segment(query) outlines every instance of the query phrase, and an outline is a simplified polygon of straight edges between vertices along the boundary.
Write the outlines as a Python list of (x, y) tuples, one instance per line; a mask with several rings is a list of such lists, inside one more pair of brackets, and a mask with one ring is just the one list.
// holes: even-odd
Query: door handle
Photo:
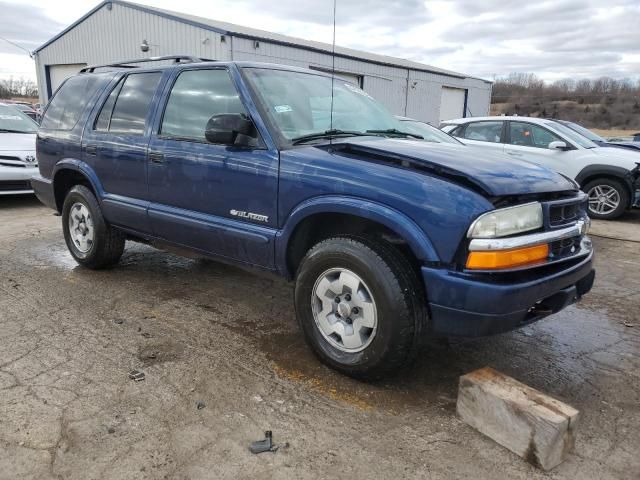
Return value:
[(85, 148), (85, 152), (89, 155), (95, 156), (96, 154), (97, 156), (97, 146), (95, 145), (87, 145)]
[(522, 153), (510, 151), (507, 151), (507, 155), (508, 154), (512, 156), (522, 156)]
[(149, 159), (151, 163), (157, 164), (161, 164), (165, 163), (165, 159), (163, 154), (158, 152), (153, 152), (148, 154)]

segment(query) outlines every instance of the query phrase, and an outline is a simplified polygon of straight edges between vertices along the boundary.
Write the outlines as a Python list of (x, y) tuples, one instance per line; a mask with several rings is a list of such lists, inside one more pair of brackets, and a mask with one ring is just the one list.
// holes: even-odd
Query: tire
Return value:
[[(423, 288), (414, 269), (405, 256), (388, 244), (371, 238), (351, 237), (335, 237), (322, 241), (311, 248), (301, 262), (296, 276), (295, 295), (296, 315), (307, 342), (321, 361), (339, 372), (358, 379), (374, 380), (388, 376), (411, 363), (419, 350), (423, 331), (428, 320)], [(341, 336), (331, 329), (349, 332), (348, 325), (359, 334)], [(355, 298), (348, 298), (355, 288), (358, 292)], [(327, 314), (334, 306), (329, 297), (335, 302), (335, 312)], [(371, 319), (372, 306), (375, 313), (373, 323)], [(329, 284), (333, 290), (324, 289)]]
[[(629, 205), (630, 199), (628, 190), (623, 183), (617, 180), (606, 178), (600, 178), (591, 181), (583, 187), (583, 191), (589, 195), (589, 208), (588, 213), (590, 217), (596, 219), (611, 220), (620, 217), (625, 211)], [(604, 200), (606, 196), (610, 197)]]
[(113, 228), (105, 221), (98, 203), (93, 193), (86, 187), (82, 185), (76, 185), (68, 193), (65, 198), (62, 211), (62, 225), (66, 244), (72, 256), (79, 264), (92, 269), (100, 269), (116, 264), (122, 255), (125, 244), (125, 234)]

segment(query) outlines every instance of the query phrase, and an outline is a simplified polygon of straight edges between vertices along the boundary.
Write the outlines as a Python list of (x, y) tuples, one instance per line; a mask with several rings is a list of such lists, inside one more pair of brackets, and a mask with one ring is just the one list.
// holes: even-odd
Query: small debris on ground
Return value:
[(263, 399), (260, 395), (256, 395), (252, 397), (252, 400), (257, 403), (260, 403), (264, 400)]
[(107, 431), (110, 435), (111, 434), (115, 433), (115, 428), (111, 427), (108, 427)]
[(122, 325), (124, 323), (124, 319), (118, 318), (119, 319), (114, 319), (113, 322), (114, 323), (118, 325)]
[(148, 332), (142, 332), (141, 335), (145, 338), (151, 338), (152, 336), (152, 334)]
[(624, 321), (620, 323), (622, 323), (625, 327), (627, 327), (631, 328), (636, 326), (636, 324), (630, 322)]
[(196, 408), (199, 410), (203, 409), (206, 406), (204, 402), (202, 401), (197, 401), (196, 404)]
[(280, 448), (288, 448), (289, 444), (285, 443), (281, 445), (274, 445), (272, 438), (272, 431), (265, 431), (265, 438), (262, 440), (252, 442), (249, 447), (250, 453), (257, 454), (265, 452), (276, 452)]
[(129, 378), (137, 382), (145, 380), (145, 376), (144, 372), (137, 370), (133, 370), (128, 373)]

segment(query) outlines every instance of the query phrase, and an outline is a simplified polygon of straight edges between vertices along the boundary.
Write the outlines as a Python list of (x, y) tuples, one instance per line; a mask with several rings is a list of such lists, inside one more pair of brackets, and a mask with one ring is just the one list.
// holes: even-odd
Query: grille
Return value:
[(556, 226), (563, 225), (569, 223), (578, 219), (580, 215), (580, 204), (566, 204), (564, 205), (552, 205), (550, 209), (550, 225), (555, 227)]
[(32, 190), (31, 186), (30, 181), (0, 181), (0, 191), (26, 190)]

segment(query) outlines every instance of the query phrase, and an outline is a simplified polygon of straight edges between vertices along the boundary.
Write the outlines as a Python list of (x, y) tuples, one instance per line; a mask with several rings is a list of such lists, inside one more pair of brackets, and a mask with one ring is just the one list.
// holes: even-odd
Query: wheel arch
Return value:
[[(300, 260), (312, 245), (333, 234), (353, 234), (364, 228), (375, 228), (378, 233), (391, 235), (396, 239), (406, 243), (407, 253), (416, 263), (438, 262), (439, 258), (431, 241), (423, 230), (412, 220), (401, 212), (378, 203), (358, 198), (331, 195), (310, 199), (297, 206), (288, 217), (283, 229), (277, 234), (275, 246), (276, 250), (276, 264), (283, 275), (289, 278), (293, 278)], [(333, 222), (340, 226), (349, 225), (350, 220), (357, 224), (345, 229), (325, 227)], [(326, 232), (316, 235), (321, 225)]]
[(633, 204), (634, 198), (633, 180), (632, 180), (630, 171), (621, 167), (609, 165), (589, 165), (579, 172), (575, 180), (577, 181), (581, 188), (583, 187), (592, 181), (599, 178), (604, 178), (621, 182), (626, 187), (630, 203), (627, 207), (628, 209)]
[(84, 185), (91, 190), (98, 200), (99, 203), (103, 192), (97, 176), (91, 167), (85, 163), (75, 159), (65, 159), (57, 163), (52, 174), (52, 181), (57, 212), (61, 212), (65, 197), (69, 190), (74, 186), (79, 184)]

